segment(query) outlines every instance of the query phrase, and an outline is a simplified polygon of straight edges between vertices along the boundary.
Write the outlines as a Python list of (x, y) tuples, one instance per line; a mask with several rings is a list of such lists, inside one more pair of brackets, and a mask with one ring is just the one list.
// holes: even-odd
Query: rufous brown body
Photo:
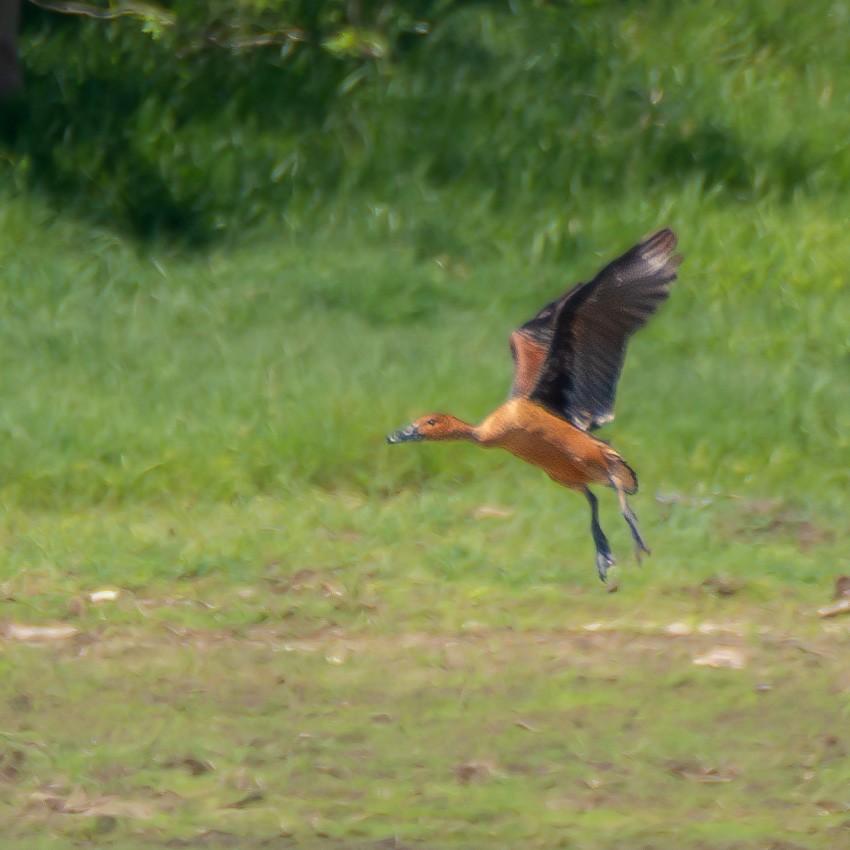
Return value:
[(486, 447), (499, 447), (544, 470), (554, 481), (583, 493), (591, 506), (591, 529), (596, 548), (596, 567), (603, 581), (615, 561), (598, 521), (598, 501), (587, 485), (595, 484), (612, 487), (618, 494), (621, 511), (632, 533), (636, 554), (650, 553), (625, 495), (637, 492), (637, 476), (620, 455), (607, 444), (592, 436), (589, 432), (613, 418), (614, 396), (629, 336), (644, 325), (668, 295), (682, 257), (673, 254), (678, 240), (669, 228), (656, 233), (604, 268), (592, 281), (575, 286), (511, 335), (510, 343), (516, 369), (510, 398), (476, 427), (448, 414), (429, 414), (386, 438), (392, 444), (414, 441), (467, 440)]

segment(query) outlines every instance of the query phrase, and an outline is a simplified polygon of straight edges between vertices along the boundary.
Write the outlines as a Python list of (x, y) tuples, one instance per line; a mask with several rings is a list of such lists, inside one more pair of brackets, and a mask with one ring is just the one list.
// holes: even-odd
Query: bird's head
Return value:
[(427, 440), (441, 440), (450, 439), (457, 434), (459, 420), (448, 414), (435, 413), (424, 416), (414, 421), (407, 426), (387, 436), (387, 442), (391, 444)]

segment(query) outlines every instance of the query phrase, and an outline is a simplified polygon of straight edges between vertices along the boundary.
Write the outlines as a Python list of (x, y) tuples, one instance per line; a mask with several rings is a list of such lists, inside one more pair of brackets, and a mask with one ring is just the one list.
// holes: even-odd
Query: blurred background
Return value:
[[(846, 715), (847, 679), (766, 655), (757, 669), (789, 677), (782, 708), (802, 704), (812, 726), (783, 741), (798, 716), (773, 716), (774, 746), (797, 752), (746, 793), (726, 760), (757, 763), (763, 710), (731, 680), (666, 679), (660, 643), (632, 662), (629, 700), (653, 702), (659, 677), (685, 695), (661, 717), (638, 716), (634, 759), (604, 735), (623, 705), (610, 692), (611, 661), (634, 634), (711, 619), (740, 624), (743, 635), (800, 628), (823, 660), (847, 634), (822, 632), (814, 613), (850, 566), (850, 239), (850, 6), (842, 0), (666, 3), (661, 0), (179, 0), (166, 4), (21, 0), (0, 10), (0, 504), (0, 620), (54, 628), (101, 647), (101, 666), (73, 683), (56, 672), (79, 648), (62, 640), (48, 660), (25, 649), (7, 659), (6, 706), (41, 705), (38, 754), (17, 743), (0, 760), (22, 778), (6, 804), (16, 839), (49, 828), (68, 838), (70, 821), (17, 817), (56, 775), (56, 796), (88, 812), (85, 841), (138, 819), (101, 798), (156, 787), (197, 803), (151, 804), (158, 835), (185, 838), (210, 828), (256, 838), (283, 818), (282, 836), (385, 839), (389, 827), (439, 847), (443, 816), (478, 842), (504, 839), (515, 846), (615, 847), (625, 834), (650, 846), (775, 847), (793, 797), (797, 847), (841, 846), (812, 827), (824, 799), (839, 813), (847, 778), (835, 762), (819, 787), (796, 785), (810, 752), (839, 752), (822, 737)], [(550, 300), (662, 225), (676, 230), (685, 259), (670, 300), (630, 345), (613, 423), (601, 432), (638, 472), (642, 490), (633, 503), (654, 554), (639, 571), (614, 499), (602, 495), (602, 521), (622, 566), (620, 593), (605, 595), (595, 576), (586, 503), (511, 457), (462, 445), (387, 447), (383, 435), (434, 409), (477, 422), (505, 398), (512, 377), (507, 335)], [(449, 677), (429, 716), (449, 725), (464, 694), (481, 696), (460, 730), (396, 739), (372, 799), (343, 804), (336, 783), (366, 763), (331, 717), (312, 748), (308, 704), (337, 705), (346, 693), (371, 731), (354, 733), (378, 750), (372, 717), (394, 714), (372, 698), (383, 686), (416, 713), (423, 679)], [(67, 701), (88, 705), (108, 681), (129, 689), (121, 654), (144, 647), (168, 669), (141, 684), (128, 732), (111, 734), (124, 708), (79, 711), (79, 734), (99, 728), (115, 747), (81, 748), (71, 721), (49, 725)], [(616, 623), (619, 638), (593, 648), (586, 703), (564, 703), (580, 674), (527, 646), (498, 649), (505, 634), (555, 634), (591, 622)], [(398, 663), (391, 688), (382, 651), (415, 633), (451, 640), (492, 628), (493, 656), (452, 659), (426, 641)], [(249, 714), (259, 741), (272, 717), (286, 754), (248, 755), (226, 681), (255, 696)], [(707, 804), (700, 775), (761, 810), (709, 815), (703, 833), (691, 815)], [(531, 700), (510, 743), (475, 743), (517, 699), (513, 680)], [(611, 830), (589, 816), (606, 763), (615, 764), (621, 796), (605, 797)], [(280, 642), (310, 639), (331, 662), (288, 669)], [(564, 769), (557, 737), (579, 720), (589, 727)], [(565, 770), (582, 788), (578, 802), (547, 797)], [(348, 643), (336, 652), (341, 633), (375, 640), (360, 668)], [(197, 667), (197, 637), (235, 640)], [(226, 804), (261, 795), (217, 822), (197, 799)], [(504, 766), (534, 739), (534, 765), (514, 773)], [(274, 681), (298, 681), (284, 712)], [(195, 791), (160, 779), (177, 764)], [(289, 781), (305, 788), (299, 802), (274, 795)], [(468, 811), (457, 780), (483, 788)], [(178, 705), (173, 700), (187, 677), (202, 683)], [(132, 649), (110, 650), (103, 635), (123, 635)], [(671, 807), (653, 823), (646, 801)], [(10, 707), (2, 728), (26, 728)], [(146, 705), (146, 689), (162, 695), (162, 709)], [(734, 837), (740, 819), (760, 826)], [(220, 749), (198, 730), (215, 729)]]

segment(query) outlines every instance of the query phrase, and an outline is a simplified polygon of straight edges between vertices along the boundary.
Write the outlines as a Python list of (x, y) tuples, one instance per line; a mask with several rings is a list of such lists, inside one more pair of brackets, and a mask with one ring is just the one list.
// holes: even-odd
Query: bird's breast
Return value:
[(529, 463), (542, 469), (551, 477), (566, 486), (577, 487), (598, 479), (607, 480), (606, 465), (600, 454), (599, 441), (525, 398), (516, 398), (496, 410), (479, 428), (484, 445), (500, 447)]

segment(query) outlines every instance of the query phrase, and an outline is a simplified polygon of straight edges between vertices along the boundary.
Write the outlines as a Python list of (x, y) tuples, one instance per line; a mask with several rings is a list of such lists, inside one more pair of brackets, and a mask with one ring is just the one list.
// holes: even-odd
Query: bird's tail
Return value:
[(609, 447), (606, 447), (605, 456), (612, 485), (630, 495), (636, 493), (638, 489), (638, 480), (635, 472), (618, 453)]

